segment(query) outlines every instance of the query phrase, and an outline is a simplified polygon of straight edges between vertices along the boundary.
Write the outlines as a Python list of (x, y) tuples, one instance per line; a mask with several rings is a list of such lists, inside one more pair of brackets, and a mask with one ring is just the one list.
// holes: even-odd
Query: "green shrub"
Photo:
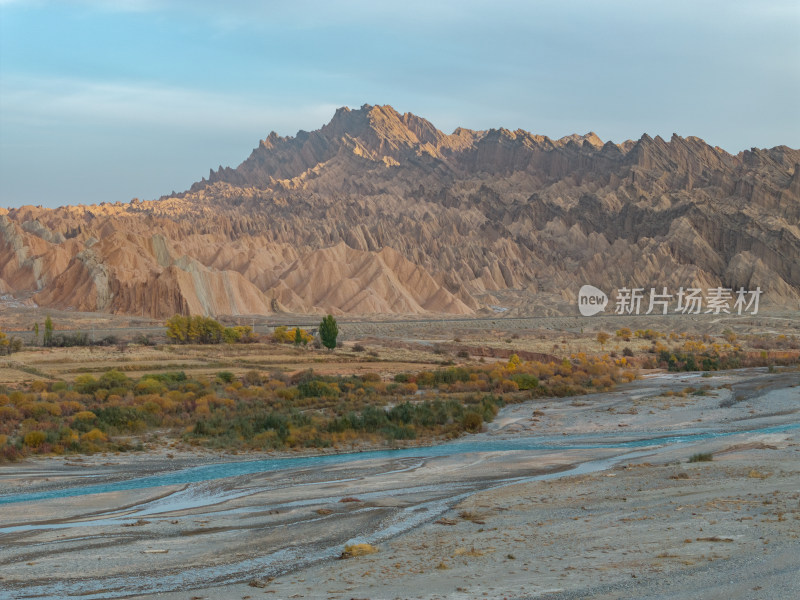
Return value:
[(227, 371), (222, 371), (217, 373), (217, 378), (224, 383), (232, 383), (235, 377), (234, 373)]
[(533, 389), (537, 387), (539, 383), (538, 378), (532, 375), (523, 373), (517, 373), (511, 376), (511, 380), (517, 383), (519, 390), (528, 390)]
[(27, 446), (33, 448), (38, 448), (46, 441), (47, 437), (46, 433), (38, 430), (34, 430), (29, 432), (24, 435), (23, 439), (23, 443)]
[(340, 391), (336, 384), (331, 384), (324, 381), (316, 380), (300, 383), (297, 388), (301, 398), (320, 397), (326, 397), (335, 398), (340, 395)]
[(100, 387), (99, 383), (92, 375), (84, 374), (76, 377), (74, 384), (74, 389), (80, 393), (87, 394), (92, 394)]
[(482, 415), (474, 411), (468, 411), (462, 418), (462, 424), (465, 429), (470, 432), (476, 432), (480, 430), (483, 423), (483, 419)]
[(691, 456), (688, 461), (689, 463), (713, 461), (713, 453), (696, 453)]
[(133, 381), (123, 373), (115, 369), (112, 369), (103, 374), (98, 381), (98, 388), (101, 388), (111, 390), (117, 389), (128, 390), (132, 385)]

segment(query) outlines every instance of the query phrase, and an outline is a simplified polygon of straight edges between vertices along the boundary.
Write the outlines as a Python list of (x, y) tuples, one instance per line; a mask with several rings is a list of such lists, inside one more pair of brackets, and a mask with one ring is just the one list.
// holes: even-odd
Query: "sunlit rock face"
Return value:
[(472, 314), (502, 310), (507, 314), (552, 314), (572, 310), (579, 287), (588, 284), (607, 290), (620, 287), (761, 287), (765, 304), (797, 308), (800, 292), (800, 151), (783, 146), (729, 154), (694, 137), (604, 143), (593, 133), (554, 140), (519, 130), (441, 132), (425, 119), (384, 106), (364, 106), (357, 110), (341, 108), (322, 129), (285, 138), (270, 133), (237, 169), (220, 168), (182, 194), (151, 201), (44, 209), (30, 206), (0, 211), (0, 291), (47, 307), (166, 317), (178, 312), (217, 315), (265, 314), (279, 310), (308, 313), (361, 314)]

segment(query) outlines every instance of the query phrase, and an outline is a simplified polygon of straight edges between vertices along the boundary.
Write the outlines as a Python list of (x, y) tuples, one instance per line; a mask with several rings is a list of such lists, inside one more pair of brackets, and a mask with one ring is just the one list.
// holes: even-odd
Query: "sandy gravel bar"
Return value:
[[(800, 376), (796, 371), (773, 374), (748, 369), (704, 378), (694, 375), (661, 375), (637, 381), (612, 393), (558, 400), (547, 399), (506, 407), (486, 431), (463, 441), (473, 451), (439, 454), (424, 448), (346, 462), (294, 463), (291, 469), (243, 472), (213, 479), (0, 505), (0, 598), (119, 597), (176, 599), (283, 598), (367, 599), (502, 598), (792, 598), (800, 596)], [(128, 465), (129, 458), (43, 459), (0, 469), (0, 496), (27, 490), (38, 493), (71, 489), (80, 478), (112, 485), (193, 465), (206, 467), (220, 456), (152, 456)], [(346, 543), (370, 542), (378, 552), (345, 560), (338, 558)], [(691, 455), (710, 452), (712, 461), (688, 462)], [(242, 457), (227, 457), (227, 468), (243, 467)], [(523, 446), (532, 437), (543, 442), (535, 450)]]

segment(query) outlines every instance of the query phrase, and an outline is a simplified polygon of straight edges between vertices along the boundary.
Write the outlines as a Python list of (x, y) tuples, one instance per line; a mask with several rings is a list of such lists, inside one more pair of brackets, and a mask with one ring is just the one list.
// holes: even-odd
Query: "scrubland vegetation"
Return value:
[[(392, 341), (363, 357), (364, 345), (354, 344), (349, 352), (320, 352), (308, 346), (321, 347), (320, 340), (301, 328), (276, 327), (268, 338), (259, 338), (247, 327), (225, 327), (210, 318), (173, 316), (167, 323), (166, 335), (173, 343), (152, 351), (177, 355), (160, 365), (151, 359), (138, 366), (124, 352), (106, 356), (102, 367), (79, 362), (76, 369), (57, 370), (60, 361), (47, 358), (58, 350), (39, 350), (33, 363), (9, 362), (10, 368), (27, 375), (0, 386), (0, 460), (12, 460), (29, 455), (139, 450), (159, 441), (228, 451), (252, 451), (324, 448), (347, 450), (356, 447), (427, 442), (479, 431), (504, 404), (545, 397), (566, 397), (607, 390), (635, 378), (638, 368), (683, 371), (797, 364), (800, 360), (800, 342), (795, 336), (737, 335), (727, 330), (716, 336), (621, 328), (613, 334), (561, 334), (561, 345), (553, 345), (553, 352), (585, 346), (586, 352), (570, 350), (568, 357), (525, 361), (503, 349), (495, 350), (484, 336), (477, 347), (459, 339), (450, 344), (435, 344), (425, 357), (416, 350), (405, 350), (403, 366), (392, 368)], [(553, 341), (516, 335), (506, 340), (531, 355)], [(55, 347), (52, 323), (45, 325), (46, 340)], [(387, 369), (373, 366), (364, 374), (364, 364), (387, 365)], [(13, 344), (0, 336), (0, 350)], [(210, 353), (207, 344), (223, 344)], [(337, 344), (335, 337), (329, 336), (329, 347)], [(504, 350), (505, 358), (490, 355)]]
[(118, 370), (110, 370), (97, 377), (87, 374), (78, 376), (73, 383), (35, 381), (19, 389), (0, 388), (0, 459), (12, 460), (31, 454), (140, 450), (151, 436), (181, 440), (187, 444), (216, 449), (255, 450), (310, 448), (348, 448), (357, 444), (384, 444), (399, 440), (445, 439), (480, 430), (504, 404), (541, 396), (566, 396), (607, 389), (635, 375), (623, 369), (625, 361), (579, 355), (559, 363), (522, 362), (515, 354), (506, 362), (487, 365), (459, 366), (396, 375), (393, 381), (384, 381), (374, 372), (359, 376), (324, 376), (305, 369), (292, 375), (249, 371), (238, 377), (224, 370), (211, 377), (189, 377), (182, 371), (148, 374), (135, 379)]
[(722, 339), (684, 333), (680, 334), (672, 333), (668, 335), (648, 330), (648, 335), (640, 336), (654, 341), (648, 351), (649, 355), (642, 358), (637, 362), (644, 368), (662, 368), (673, 372), (688, 371), (711, 371), (749, 367), (758, 367), (797, 364), (800, 359), (800, 340), (793, 336), (780, 335), (776, 336), (746, 336), (741, 339), (731, 332), (724, 332)]

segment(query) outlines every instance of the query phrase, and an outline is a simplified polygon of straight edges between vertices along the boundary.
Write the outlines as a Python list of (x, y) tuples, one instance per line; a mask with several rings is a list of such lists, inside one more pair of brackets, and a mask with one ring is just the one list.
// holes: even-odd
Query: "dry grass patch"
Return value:
[(470, 557), (479, 557), (492, 552), (495, 550), (494, 548), (478, 549), (477, 550), (474, 545), (469, 548), (462, 547), (456, 548), (452, 556), (455, 557), (461, 556)]
[(346, 545), (339, 558), (345, 559), (369, 555), (376, 553), (380, 550), (374, 546), (367, 543), (362, 543), (358, 544)]
[(466, 510), (462, 510), (459, 514), (459, 516), (462, 520), (466, 520), (478, 524), (485, 524), (485, 515)]
[(749, 471), (748, 476), (750, 478), (765, 479), (771, 476), (771, 473), (758, 471), (757, 469), (753, 469)]

